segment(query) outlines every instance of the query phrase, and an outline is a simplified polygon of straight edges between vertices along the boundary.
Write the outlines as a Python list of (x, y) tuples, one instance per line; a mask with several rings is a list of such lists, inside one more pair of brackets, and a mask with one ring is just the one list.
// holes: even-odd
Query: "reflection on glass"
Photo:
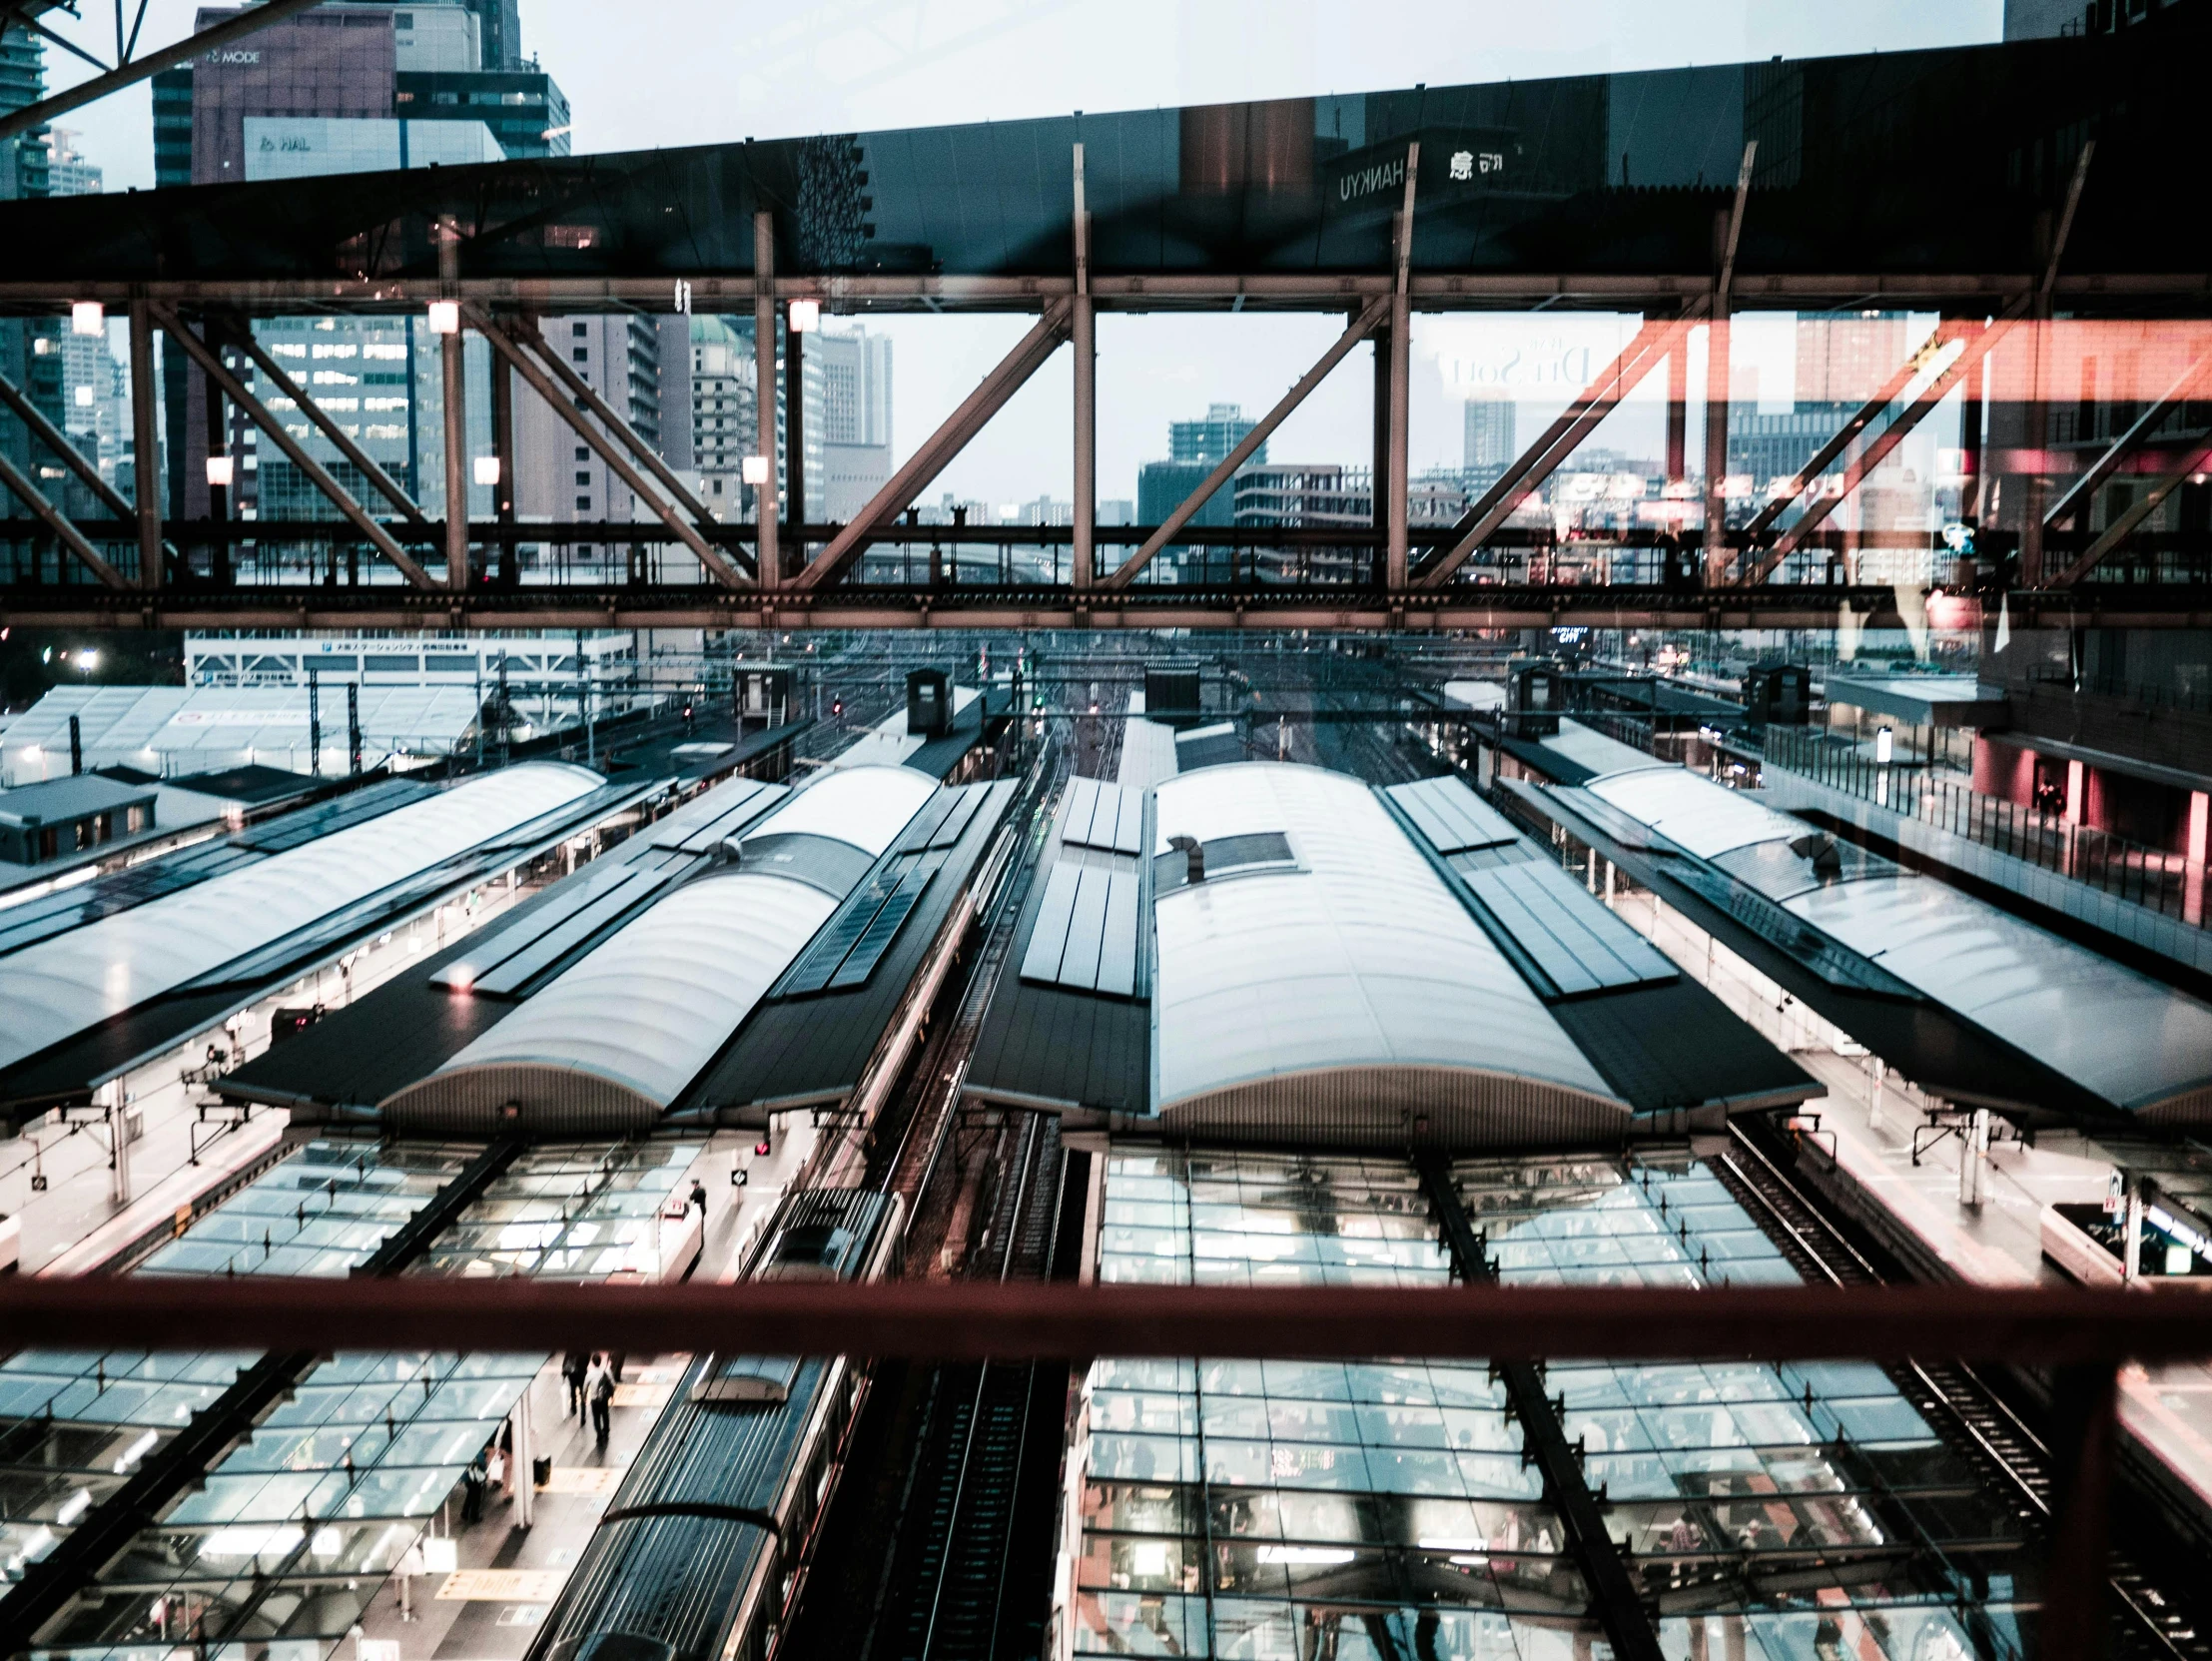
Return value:
[[(1522, 1448), (1503, 1388), (1480, 1363), (1198, 1361), (1101, 1360), (1091, 1368), (1076, 1455), (1081, 1531), (1066, 1627), (1072, 1653), (1240, 1657), (1580, 1657), (1604, 1641), (1563, 1528)], [(1647, 1599), (1659, 1605), (1668, 1654), (1923, 1656), (2018, 1653), (2011, 1578), (2019, 1531), (1877, 1366), (1671, 1364), (1550, 1366), (1544, 1381)], [(1412, 1167), (1395, 1160), (1118, 1152), (1107, 1165), (1099, 1274), (1105, 1280), (1421, 1284), (1448, 1281), (1450, 1267)], [(1684, 1155), (1463, 1161), (1453, 1177), (1506, 1281), (1659, 1285), (1792, 1282), (1797, 1276), (1709, 1167)], [(1979, 1600), (1974, 1634), (1959, 1626), (1956, 1600), (1969, 1587)]]

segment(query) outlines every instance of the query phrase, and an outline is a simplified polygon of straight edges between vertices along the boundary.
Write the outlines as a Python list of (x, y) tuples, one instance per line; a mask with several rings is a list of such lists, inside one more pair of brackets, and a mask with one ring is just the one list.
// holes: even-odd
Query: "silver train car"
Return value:
[[(766, 1661), (775, 1656), (803, 1585), (814, 1535), (829, 1504), (867, 1390), (867, 1368), (843, 1358), (706, 1355), (693, 1360), (617, 1492), (528, 1653), (526, 1661)], [(787, 1196), (747, 1266), (747, 1278), (874, 1279), (896, 1270), (901, 1234), (899, 1200), (866, 1190), (832, 1189)]]

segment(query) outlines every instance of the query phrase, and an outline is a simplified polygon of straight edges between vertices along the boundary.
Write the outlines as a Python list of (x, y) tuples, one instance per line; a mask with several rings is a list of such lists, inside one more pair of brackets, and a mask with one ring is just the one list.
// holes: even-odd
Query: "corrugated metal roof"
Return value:
[(890, 847), (917, 811), (937, 791), (936, 781), (918, 771), (897, 765), (868, 764), (831, 770), (818, 774), (770, 816), (748, 832), (747, 839), (796, 834), (815, 835), (841, 840), (877, 857)]
[[(839, 907), (842, 896), (814, 883), (741, 866), (684, 883), (626, 924), (428, 1076), (384, 1102), (384, 1112), (400, 1121), (439, 1125), (476, 1124), (510, 1103), (526, 1116), (578, 1127), (611, 1119), (647, 1123), (677, 1100), (737, 1032)], [(828, 839), (872, 857), (889, 850), (937, 788), (928, 778), (905, 767), (867, 766), (819, 773), (745, 835), (746, 845), (786, 836)], [(713, 794), (755, 799), (732, 783)]]
[[(1779, 904), (1904, 985), (2118, 1108), (2203, 1114), (2212, 1107), (2212, 1007), (1934, 879), (1913, 875), (1875, 855), (1855, 855), (1844, 880), (1806, 887)], [(1772, 888), (1738, 851), (1809, 835), (1807, 823), (1678, 766), (1598, 780), (1588, 791), (1702, 858), (1736, 854), (1722, 866), (1755, 887)]]
[[(983, 799), (953, 849), (927, 856), (943, 861), (871, 974), (859, 985), (832, 986), (819, 993), (794, 997), (774, 996), (764, 1002), (687, 1094), (679, 1109), (736, 1109), (763, 1102), (837, 1099), (856, 1086), (908, 996), (910, 987), (991, 847), (1017, 788), (1013, 780), (962, 787)], [(917, 836), (927, 824), (917, 819)]]
[(434, 796), (62, 934), (0, 959), (0, 1067), (8, 1066), (221, 967), (589, 793), (602, 784), (598, 774), (562, 763), (529, 763), (466, 781)]
[(1899, 873), (1891, 877), (1847, 882), (1810, 891), (1786, 902), (1786, 907), (1933, 999), (2121, 1108), (2143, 1111), (2212, 1089), (2212, 1007), (1930, 879)]
[(836, 907), (818, 888), (781, 878), (734, 872), (689, 883), (665, 897), (420, 1083), (385, 1103), (387, 1113), (402, 1121), (435, 1121), (446, 1108), (470, 1108), (486, 1088), (530, 1114), (556, 1088), (568, 1106), (581, 1077), (605, 1085), (610, 1107), (646, 1103), (645, 1119), (665, 1108), (709, 1060)]
[[(10, 723), (0, 741), (0, 776), (17, 785), (67, 772), (69, 764), (69, 718), (77, 715), (86, 766), (118, 764), (187, 772), (274, 760), (303, 775), (312, 771), (311, 703), (307, 687), (55, 687)], [(476, 719), (478, 696), (471, 686), (385, 687), (362, 687), (357, 698), (369, 765), (395, 750), (444, 754), (454, 748)], [(321, 738), (325, 772), (344, 768), (349, 740), (345, 690), (335, 682), (321, 689)]]
[(1579, 767), (1590, 777), (1603, 777), (1611, 774), (1674, 766), (1647, 753), (1620, 742), (1568, 718), (1562, 717), (1557, 734), (1537, 741), (1540, 748)]
[(1730, 850), (1780, 838), (1794, 839), (1809, 833), (1809, 825), (1767, 807), (1748, 794), (1715, 783), (1678, 765), (1656, 764), (1648, 769), (1598, 778), (1586, 786), (1590, 793), (1633, 817), (1692, 854), (1709, 860)]
[(1139, 690), (1129, 695), (1121, 749), (1117, 767), (1117, 783), (1125, 789), (1143, 789), (1175, 776), (1178, 764), (1174, 729), (1146, 718), (1144, 694)]

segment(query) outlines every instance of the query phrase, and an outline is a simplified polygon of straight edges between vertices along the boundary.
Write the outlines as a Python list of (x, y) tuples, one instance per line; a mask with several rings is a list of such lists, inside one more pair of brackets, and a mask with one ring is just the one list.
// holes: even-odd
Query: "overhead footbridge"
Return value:
[[(157, 454), (154, 402), (169, 400), (168, 479), (127, 500), (12, 384), (0, 393), (52, 456), (0, 473), (0, 618), (60, 627), (569, 627), (580, 611), (615, 627), (1278, 627), (1829, 626), (1846, 606), (1870, 626), (1897, 626), (1896, 563), (1954, 576), (1955, 553), (1923, 522), (1849, 523), (1862, 485), (1906, 440), (1958, 422), (1978, 586), (2006, 590), (2015, 628), (2094, 607), (2103, 627), (2202, 626), (2212, 549), (2198, 514), (2159, 512), (2204, 466), (2196, 432), (2212, 243), (2166, 196), (2174, 160), (2197, 150), (2195, 70), (2212, 42), (2201, 6), (2166, 5), (2113, 32), (1935, 50), (1485, 83), (188, 188), (0, 205), (0, 313), (56, 319), (81, 306), (129, 319), (139, 454)], [(721, 519), (561, 351), (561, 322), (608, 312), (750, 316), (762, 399), (801, 418), (806, 327), (778, 328), (790, 307), (841, 314), (986, 312), (1025, 323), (1012, 347), (849, 519), (806, 523), (808, 445), (795, 425), (751, 523)], [(1286, 393), (1150, 525), (1097, 522), (1098, 316), (1260, 311), (1328, 319), (1315, 356), (1283, 364)], [(1621, 317), (1616, 346), (1552, 365), (1569, 402), (1486, 486), (1415, 487), (1408, 444), (1415, 317), (1546, 311)], [(445, 420), (485, 409), (501, 481), (488, 517), (432, 516), (272, 348), (307, 319), (413, 319), (439, 336)], [(1835, 410), (1832, 433), (1797, 471), (1746, 481), (1731, 453), (1731, 320), (1759, 312), (1859, 315), (1923, 318)], [(1378, 490), (1356, 522), (1207, 523), (1234, 474), (1334, 372), (1372, 355)], [(948, 466), (1065, 346), (1073, 353), (1072, 524), (924, 525), (917, 509)], [(1625, 515), (1544, 514), (1582, 444), (1623, 401), (1666, 377), (1666, 477)], [(524, 523), (514, 509), (517, 409), (574, 438), (637, 498), (638, 518)], [(207, 485), (201, 424), (183, 420), (186, 393), (259, 428), (264, 470), (296, 473), (306, 507), (284, 515)], [(468, 434), (452, 427), (443, 499), (466, 498)], [(2150, 486), (2098, 521), (2100, 483), (2141, 474)], [(2081, 383), (2082, 360), (2135, 363), (2130, 385)], [(1708, 387), (1701, 443), (1691, 435), (1691, 359)], [(67, 473), (94, 499), (84, 511), (40, 481)], [(488, 400), (462, 350), (487, 347)], [(2052, 438), (2085, 409), (2092, 441)]]

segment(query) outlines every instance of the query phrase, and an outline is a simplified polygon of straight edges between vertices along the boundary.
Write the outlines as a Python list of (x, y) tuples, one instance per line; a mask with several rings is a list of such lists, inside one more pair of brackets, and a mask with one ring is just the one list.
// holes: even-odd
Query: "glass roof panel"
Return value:
[[(320, 1654), (345, 1634), (398, 1560), (451, 1495), (466, 1465), (489, 1443), (546, 1355), (412, 1353), (343, 1354), (323, 1363), (169, 1515), (98, 1576), (53, 1654), (157, 1643), (198, 1621), (250, 1641), (300, 1642)], [(658, 1210), (703, 1149), (699, 1142), (556, 1145), (524, 1150), (410, 1268), (412, 1273), (570, 1277), (659, 1270)]]
[[(93, 1502), (120, 1485), (163, 1441), (231, 1386), (257, 1353), (230, 1351), (158, 1356), (137, 1352), (27, 1351), (0, 1363), (0, 1584), (20, 1578), (26, 1565), (50, 1552)], [(467, 1151), (430, 1145), (403, 1146), (330, 1140), (305, 1144), (148, 1257), (135, 1272), (342, 1274), (369, 1257), (461, 1168)]]
[[(1202, 1360), (1095, 1363), (1077, 1447), (1084, 1501), (1071, 1634), (1073, 1652), (1207, 1655), (1395, 1654), (1566, 1655), (1605, 1641), (1500, 1381), (1480, 1364)], [(1924, 1572), (1970, 1556), (1985, 1578), (1989, 1629), (2017, 1645), (2009, 1564), (2019, 1542), (2013, 1521), (1877, 1366), (1560, 1363), (1543, 1380), (1647, 1596), (1705, 1612), (1669, 1615), (1661, 1630), (1668, 1653), (1812, 1654), (1838, 1631), (1866, 1638), (1849, 1654), (1975, 1653)], [(1103, 1280), (1425, 1284), (1449, 1278), (1449, 1264), (1415, 1172), (1404, 1161), (1118, 1151), (1108, 1158), (1099, 1271)], [(1458, 1194), (1508, 1282), (1702, 1285), (1795, 1279), (1788, 1262), (1710, 1170), (1686, 1155), (1467, 1161), (1453, 1168)]]

